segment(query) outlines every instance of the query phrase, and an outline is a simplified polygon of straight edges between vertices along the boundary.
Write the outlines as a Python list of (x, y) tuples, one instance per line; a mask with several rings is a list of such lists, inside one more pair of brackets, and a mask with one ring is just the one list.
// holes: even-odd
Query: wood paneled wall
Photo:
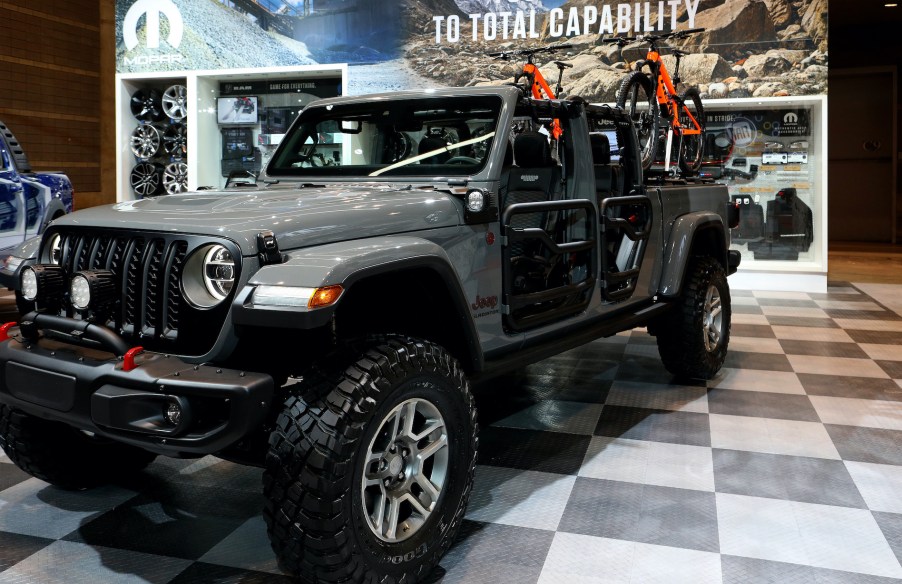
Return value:
[(114, 146), (114, 75), (113, 0), (0, 0), (0, 30), (3, 40), (0, 44), (0, 118), (10, 127), (24, 147), (33, 168), (37, 170), (64, 170), (72, 180), (76, 191), (76, 208), (82, 208), (115, 201)]

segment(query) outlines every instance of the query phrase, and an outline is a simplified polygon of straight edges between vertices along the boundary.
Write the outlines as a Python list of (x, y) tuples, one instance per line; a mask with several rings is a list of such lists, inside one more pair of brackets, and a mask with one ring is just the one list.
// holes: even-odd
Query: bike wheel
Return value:
[(657, 153), (659, 132), (659, 113), (657, 100), (651, 81), (644, 73), (636, 71), (631, 73), (623, 80), (617, 93), (616, 104), (627, 112), (633, 121), (639, 142), (641, 161), (643, 169), (648, 169), (654, 161)]
[(680, 107), (679, 120), (681, 128), (693, 128), (694, 126), (687, 113), (686, 109), (698, 123), (702, 134), (680, 135), (679, 166), (684, 176), (690, 176), (698, 174), (701, 164), (703, 154), (705, 121), (705, 115), (698, 88), (691, 87), (679, 96), (684, 107)]

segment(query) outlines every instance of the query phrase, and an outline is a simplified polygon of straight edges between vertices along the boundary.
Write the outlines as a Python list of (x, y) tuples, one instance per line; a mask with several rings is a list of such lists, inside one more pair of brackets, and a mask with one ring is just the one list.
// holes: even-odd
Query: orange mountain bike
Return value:
[[(642, 163), (644, 168), (649, 168), (657, 157), (661, 131), (665, 131), (665, 165), (669, 167), (673, 142), (676, 141), (679, 167), (685, 176), (697, 174), (701, 164), (705, 121), (705, 115), (698, 89), (693, 86), (678, 94), (675, 86), (680, 83), (679, 72), (680, 58), (688, 53), (673, 49), (676, 62), (673, 78), (669, 73), (661, 57), (658, 42), (667, 38), (681, 39), (706, 29), (697, 28), (686, 30), (638, 37), (639, 41), (649, 43), (650, 47), (644, 59), (636, 62), (636, 69), (623, 80), (616, 96), (617, 105), (629, 113), (636, 127), (642, 151)], [(617, 44), (622, 47), (637, 37), (619, 37), (603, 41)], [(651, 71), (647, 74), (641, 69), (646, 65)]]
[[(573, 45), (563, 44), (530, 49), (526, 49), (489, 53), (489, 56), (509, 61), (513, 56), (525, 55), (527, 60), (521, 71), (514, 76), (514, 84), (519, 85), (521, 79), (526, 79), (525, 88), (535, 99), (556, 99), (562, 92), (562, 79), (564, 70), (572, 67), (572, 64), (559, 61), (554, 62), (558, 69), (559, 73), (555, 91), (552, 90), (539, 69), (534, 62), (534, 55), (540, 53), (568, 49)], [(552, 121), (552, 134), (555, 140), (559, 139), (563, 132), (558, 119)]]

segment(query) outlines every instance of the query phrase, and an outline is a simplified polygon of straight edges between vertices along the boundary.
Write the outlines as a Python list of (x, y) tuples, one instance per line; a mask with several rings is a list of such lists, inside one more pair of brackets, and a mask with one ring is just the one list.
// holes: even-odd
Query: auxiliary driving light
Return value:
[(115, 278), (112, 272), (107, 270), (86, 270), (76, 272), (70, 282), (70, 300), (74, 308), (78, 310), (85, 310), (91, 307), (96, 308), (114, 302), (117, 296)]
[(57, 299), (61, 297), (64, 289), (64, 277), (62, 268), (58, 266), (42, 264), (35, 264), (22, 269), (20, 276), (20, 290), (24, 299), (28, 301), (39, 301), (43, 303), (51, 299)]
[(182, 410), (180, 404), (177, 402), (170, 402), (167, 407), (165, 415), (167, 422), (174, 426), (178, 426), (182, 419)]
[(466, 199), (466, 205), (468, 210), (474, 213), (478, 213), (484, 210), (487, 200), (487, 194), (481, 190), (474, 189), (467, 192)]

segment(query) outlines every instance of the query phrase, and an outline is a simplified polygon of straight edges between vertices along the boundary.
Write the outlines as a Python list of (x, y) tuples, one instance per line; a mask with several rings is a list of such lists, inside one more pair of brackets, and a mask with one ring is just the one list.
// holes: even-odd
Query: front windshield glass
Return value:
[(383, 100), (312, 107), (306, 108), (275, 154), (267, 169), (270, 175), (387, 177), (392, 176), (455, 176), (476, 174), (485, 166), (497, 128), (502, 102), (499, 96), (470, 96)]

